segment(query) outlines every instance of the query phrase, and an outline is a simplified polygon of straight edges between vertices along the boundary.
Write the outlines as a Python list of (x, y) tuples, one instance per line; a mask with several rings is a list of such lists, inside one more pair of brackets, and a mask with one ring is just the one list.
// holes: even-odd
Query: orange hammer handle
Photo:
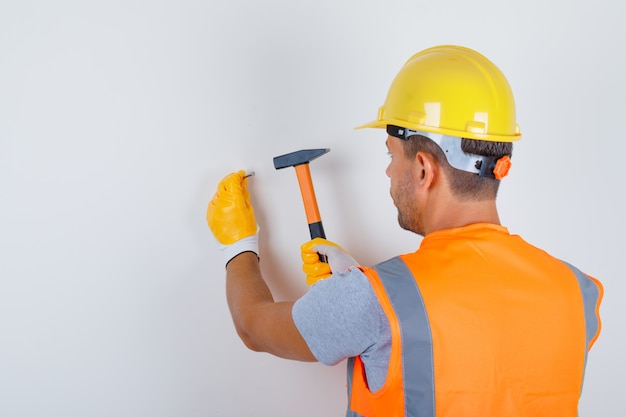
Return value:
[(295, 166), (296, 173), (301, 192), (306, 214), (307, 220), (309, 224), (320, 222), (321, 218), (318, 207), (309, 168), (309, 163), (299, 165)]
[[(313, 239), (317, 237), (326, 238), (319, 211), (311, 177), (308, 162), (300, 165), (295, 166), (296, 173), (301, 192), (304, 205), (311, 238)], [(325, 256), (324, 259), (320, 254), (320, 258), (325, 262)]]

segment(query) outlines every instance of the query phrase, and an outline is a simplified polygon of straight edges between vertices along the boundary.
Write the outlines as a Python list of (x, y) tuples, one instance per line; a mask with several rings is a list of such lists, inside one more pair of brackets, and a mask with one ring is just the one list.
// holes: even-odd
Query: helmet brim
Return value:
[(386, 128), (387, 123), (383, 121), (379, 120), (376, 120), (360, 125), (354, 128), (355, 130), (369, 128)]

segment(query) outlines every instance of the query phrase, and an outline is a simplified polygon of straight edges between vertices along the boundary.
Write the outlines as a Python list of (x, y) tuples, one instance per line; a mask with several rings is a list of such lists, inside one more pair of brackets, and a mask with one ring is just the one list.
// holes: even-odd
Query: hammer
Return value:
[[(297, 151), (273, 158), (275, 168), (280, 169), (292, 166), (295, 168), (302, 196), (310, 233), (311, 239), (318, 237), (326, 238), (321, 219), (314, 190), (309, 168), (309, 162), (327, 153), (331, 149), (308, 149)], [(325, 257), (320, 256), (320, 260), (325, 261)]]

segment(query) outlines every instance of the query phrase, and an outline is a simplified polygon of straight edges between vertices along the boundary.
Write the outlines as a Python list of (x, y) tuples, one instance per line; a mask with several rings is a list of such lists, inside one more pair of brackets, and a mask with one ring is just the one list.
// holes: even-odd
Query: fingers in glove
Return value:
[(213, 234), (218, 241), (223, 244), (231, 244), (239, 240), (257, 233), (258, 229), (253, 208), (250, 202), (250, 197), (246, 185), (245, 172), (241, 170), (235, 173), (232, 173), (223, 178), (218, 185), (217, 191), (208, 206), (206, 218), (209, 226)]

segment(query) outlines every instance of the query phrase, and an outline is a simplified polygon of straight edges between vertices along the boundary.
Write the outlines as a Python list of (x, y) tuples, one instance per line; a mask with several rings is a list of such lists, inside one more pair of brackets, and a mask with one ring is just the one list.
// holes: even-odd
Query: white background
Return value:
[(277, 299), (292, 299), (306, 292), (298, 248), (309, 236), (294, 170), (275, 171), (272, 157), (304, 148), (331, 148), (331, 152), (310, 164), (326, 234), (367, 265), (416, 248), (420, 238), (398, 228), (384, 170), (388, 162), (382, 130), (353, 131), (353, 127), (374, 118), (398, 69), (414, 52), (439, 44), (461, 44), (481, 51), (504, 71), (515, 93), (523, 139), (516, 145), (511, 174), (503, 183), (499, 200), (502, 221), (514, 233), (583, 269), (604, 282), (603, 331), (589, 359), (580, 409), (581, 417), (625, 416), (626, 287), (622, 264), (625, 230), (623, 216), (626, 92), (625, 28), (626, 4), (622, 0), (426, 1), (388, 0), (150, 1), (146, 0), (70, 1), (0, 0), (0, 416), (177, 416), (342, 416), (346, 405), (343, 363), (335, 367), (287, 361), (247, 350), (235, 334), (225, 300), (223, 262), (205, 224), (205, 208), (221, 176), (238, 169), (255, 169), (250, 185), (261, 229), (262, 266)]

